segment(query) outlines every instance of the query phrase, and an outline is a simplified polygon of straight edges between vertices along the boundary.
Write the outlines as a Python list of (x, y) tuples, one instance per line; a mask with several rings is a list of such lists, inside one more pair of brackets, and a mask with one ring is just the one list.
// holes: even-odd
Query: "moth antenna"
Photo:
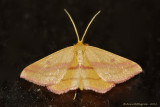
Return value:
[(70, 19), (72, 23), (75, 30), (77, 37), (79, 43), (80, 39), (79, 41), (79, 35), (77, 29), (73, 20), (71, 16), (67, 10), (65, 9), (63, 10), (66, 12)]
[(82, 44), (84, 39), (84, 38), (86, 34), (89, 27), (95, 18), (101, 11), (98, 11), (93, 17), (87, 26), (81, 40)]

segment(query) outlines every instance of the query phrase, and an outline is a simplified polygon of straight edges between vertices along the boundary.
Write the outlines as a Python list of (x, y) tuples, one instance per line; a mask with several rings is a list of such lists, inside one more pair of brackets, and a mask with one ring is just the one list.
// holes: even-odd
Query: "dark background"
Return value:
[[(160, 63), (160, 1), (158, 0), (63, 0), (65, 1), (57, 0), (0, 0), (0, 107), (22, 107), (42, 106), (51, 107), (70, 106), (99, 107), (129, 107), (123, 104), (126, 103), (133, 104), (137, 103), (144, 104), (144, 103), (148, 104), (155, 103), (150, 107), (158, 107), (160, 100), (160, 71), (159, 69)], [(144, 72), (138, 75), (126, 82), (118, 85), (110, 91), (105, 94), (99, 94), (92, 91), (77, 91), (77, 97), (75, 101), (73, 98), (75, 91), (71, 91), (62, 95), (55, 95), (44, 88), (28, 82), (19, 78), (21, 71), (28, 65), (54, 52), (71, 45), (75, 44), (77, 40), (73, 27), (68, 17), (64, 11), (65, 7), (70, 13), (76, 24), (80, 36), (82, 35), (89, 21), (98, 10), (102, 12), (96, 17), (88, 31), (84, 41), (90, 45), (98, 47), (117, 54), (132, 60), (140, 64)], [(140, 107), (140, 105), (135, 106)]]

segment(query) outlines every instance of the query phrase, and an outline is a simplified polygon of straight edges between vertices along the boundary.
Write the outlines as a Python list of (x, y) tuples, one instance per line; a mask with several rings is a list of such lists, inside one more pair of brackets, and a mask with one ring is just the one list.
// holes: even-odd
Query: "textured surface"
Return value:
[(141, 72), (142, 72), (142, 68), (139, 65), (132, 61), (122, 57), (106, 51), (92, 46), (87, 46), (86, 49), (86, 53), (85, 51), (88, 60), (96, 72), (104, 81), (109, 82), (120, 83), (125, 81), (129, 79), (135, 75)]
[[(65, 105), (66, 107), (83, 106), (88, 107), (93, 106), (124, 107), (122, 103), (145, 103), (158, 102), (160, 98), (160, 75), (159, 71), (160, 59), (160, 2), (159, 0), (86, 0), (44, 0), (0, 0), (0, 106), (3, 107), (24, 107), (47, 106), (59, 107)], [(95, 20), (88, 31), (84, 42), (89, 44), (119, 55), (136, 62), (141, 65), (144, 71), (135, 77), (124, 83), (116, 85), (112, 90), (105, 94), (99, 94), (92, 91), (78, 91), (77, 97), (76, 101), (72, 101), (75, 91), (70, 91), (70, 92), (59, 96), (50, 92), (44, 88), (19, 78), (21, 71), (30, 64), (44, 57), (65, 47), (71, 46), (78, 41), (77, 40), (72, 24), (63, 10), (65, 7), (72, 15), (80, 35), (81, 36), (86, 26), (93, 15), (99, 10), (101, 10), (100, 15)]]
[(74, 47), (72, 46), (67, 48), (66, 48), (56, 52), (36, 62), (30, 65), (23, 70), (20, 76), (20, 77), (25, 79), (29, 81), (37, 84), (42, 86), (46, 86), (56, 84), (61, 81), (62, 77), (63, 78), (70, 66), (71, 60), (72, 62), (74, 55), (74, 51), (73, 53)]
[[(115, 83), (120, 83), (129, 79), (142, 71), (141, 67), (137, 64), (133, 62), (119, 56), (106, 51), (95, 47), (87, 46), (81, 43), (77, 43), (76, 45), (66, 48), (65, 48), (46, 57), (30, 65), (23, 70), (20, 76), (22, 78), (41, 86), (45, 86), (52, 92), (58, 94), (62, 94), (67, 92), (71, 90), (75, 90), (79, 88), (81, 90), (92, 90), (96, 92), (103, 93), (107, 92), (108, 91), (113, 87), (115, 86)], [(116, 60), (114, 61), (111, 60)], [(99, 63), (97, 64), (94, 63)]]

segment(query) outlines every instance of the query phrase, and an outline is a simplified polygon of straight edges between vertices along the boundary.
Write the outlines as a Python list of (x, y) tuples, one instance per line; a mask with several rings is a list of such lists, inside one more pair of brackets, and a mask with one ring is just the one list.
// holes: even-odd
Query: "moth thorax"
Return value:
[(78, 50), (77, 53), (77, 59), (79, 66), (81, 66), (83, 62), (83, 55), (82, 50)]

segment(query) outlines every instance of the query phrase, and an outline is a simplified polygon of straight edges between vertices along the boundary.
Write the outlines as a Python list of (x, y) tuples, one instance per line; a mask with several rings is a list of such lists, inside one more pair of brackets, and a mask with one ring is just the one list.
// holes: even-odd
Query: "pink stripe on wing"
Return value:
[(115, 84), (114, 84), (109, 87), (105, 89), (100, 89), (93, 87), (88, 87), (90, 86), (84, 88), (87, 90), (92, 90), (99, 93), (107, 93), (105, 92), (110, 91), (114, 86), (115, 88)]
[(128, 68), (136, 67), (137, 66), (136, 62), (135, 64), (128, 61), (127, 61), (125, 62), (124, 62), (116, 64), (105, 63), (97, 62), (93, 62), (89, 63), (94, 67), (105, 68), (117, 68), (123, 66), (124, 68), (124, 66)]
[(72, 70), (80, 68), (83, 69), (93, 69), (93, 67), (81, 65), (81, 66), (78, 65), (74, 67), (71, 67), (68, 69)]
[(30, 66), (29, 70), (28, 67), (24, 69), (26, 70), (24, 71), (28, 71), (32, 72), (36, 70), (37, 71), (45, 69), (43, 70), (46, 71), (50, 71), (58, 69), (67, 68), (69, 67), (71, 63), (59, 63), (61, 64), (57, 64), (50, 67), (46, 67), (35, 65), (30, 65)]
[(47, 86), (47, 89), (52, 92), (56, 94), (60, 94), (58, 95), (65, 93), (66, 93), (71, 90), (76, 90), (78, 87), (77, 86), (73, 87), (69, 87), (63, 90), (57, 90), (53, 88), (52, 88), (49, 86)]

